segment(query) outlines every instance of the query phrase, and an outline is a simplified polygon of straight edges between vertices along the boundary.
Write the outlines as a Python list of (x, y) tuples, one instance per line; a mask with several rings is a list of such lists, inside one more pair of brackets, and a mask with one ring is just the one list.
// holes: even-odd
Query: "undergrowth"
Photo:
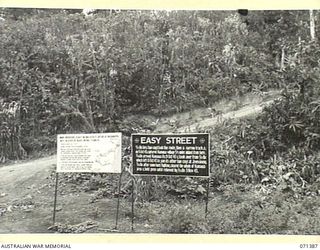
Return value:
[[(137, 208), (139, 221), (145, 220), (150, 224), (157, 225), (157, 231), (161, 233), (198, 233), (205, 234), (209, 233), (220, 234), (313, 234), (315, 235), (319, 234), (320, 216), (320, 200), (313, 198), (304, 198), (296, 202), (291, 194), (284, 194), (280, 191), (267, 196), (261, 196), (248, 192), (236, 191), (236, 186), (226, 186), (222, 196), (218, 195), (209, 201), (208, 213), (205, 217), (205, 203), (200, 203), (193, 200), (183, 201), (179, 203), (153, 203)], [(242, 198), (238, 199), (241, 193)]]

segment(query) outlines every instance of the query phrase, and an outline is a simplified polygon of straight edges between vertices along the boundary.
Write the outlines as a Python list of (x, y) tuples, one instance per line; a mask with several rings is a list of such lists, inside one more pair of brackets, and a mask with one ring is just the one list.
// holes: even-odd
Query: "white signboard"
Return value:
[(94, 134), (64, 134), (58, 135), (57, 142), (57, 172), (79, 172), (102, 173), (121, 173), (121, 133), (96, 133)]

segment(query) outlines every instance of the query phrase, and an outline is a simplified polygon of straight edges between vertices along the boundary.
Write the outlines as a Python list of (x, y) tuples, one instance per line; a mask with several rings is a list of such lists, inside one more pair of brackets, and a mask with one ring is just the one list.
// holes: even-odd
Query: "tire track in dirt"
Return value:
[(271, 100), (267, 101), (260, 104), (256, 104), (252, 106), (249, 106), (238, 109), (240, 110), (232, 111), (228, 112), (212, 118), (208, 118), (198, 122), (192, 124), (192, 125), (180, 127), (175, 131), (179, 132), (197, 132), (197, 130), (200, 130), (205, 129), (209, 127), (212, 127), (228, 119), (237, 119), (250, 116), (255, 115), (261, 112), (265, 106), (267, 106), (274, 102)]
[[(176, 114), (166, 117), (161, 118), (159, 123), (153, 132), (160, 133), (166, 133), (179, 132), (181, 133), (198, 132), (207, 128), (212, 127), (229, 119), (239, 119), (243, 117), (252, 116), (262, 112), (264, 107), (269, 105), (275, 101), (280, 95), (280, 91), (276, 90), (272, 90), (268, 92), (264, 92), (262, 96), (259, 96), (252, 94), (239, 98), (239, 100), (234, 98), (230, 100), (224, 100), (211, 107), (205, 108), (200, 108), (190, 111)], [(216, 110), (216, 113), (211, 111)]]

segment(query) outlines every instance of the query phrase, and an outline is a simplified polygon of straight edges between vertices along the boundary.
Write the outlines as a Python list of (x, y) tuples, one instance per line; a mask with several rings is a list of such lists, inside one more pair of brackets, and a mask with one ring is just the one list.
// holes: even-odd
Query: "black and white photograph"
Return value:
[(316, 9), (288, 10), (164, 10), (7, 8), (0, 8), (0, 234), (151, 234), (320, 235), (320, 11)]

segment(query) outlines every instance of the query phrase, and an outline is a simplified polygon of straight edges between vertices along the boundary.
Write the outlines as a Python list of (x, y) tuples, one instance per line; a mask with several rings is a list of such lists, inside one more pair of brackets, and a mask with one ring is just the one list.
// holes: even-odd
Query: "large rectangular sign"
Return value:
[(79, 172), (102, 173), (121, 173), (121, 133), (97, 133), (93, 134), (59, 134), (57, 140), (57, 172)]
[(203, 133), (198, 133), (196, 134), (132, 134), (132, 156), (133, 174), (146, 175), (169, 175), (188, 176), (209, 177), (209, 134)]

